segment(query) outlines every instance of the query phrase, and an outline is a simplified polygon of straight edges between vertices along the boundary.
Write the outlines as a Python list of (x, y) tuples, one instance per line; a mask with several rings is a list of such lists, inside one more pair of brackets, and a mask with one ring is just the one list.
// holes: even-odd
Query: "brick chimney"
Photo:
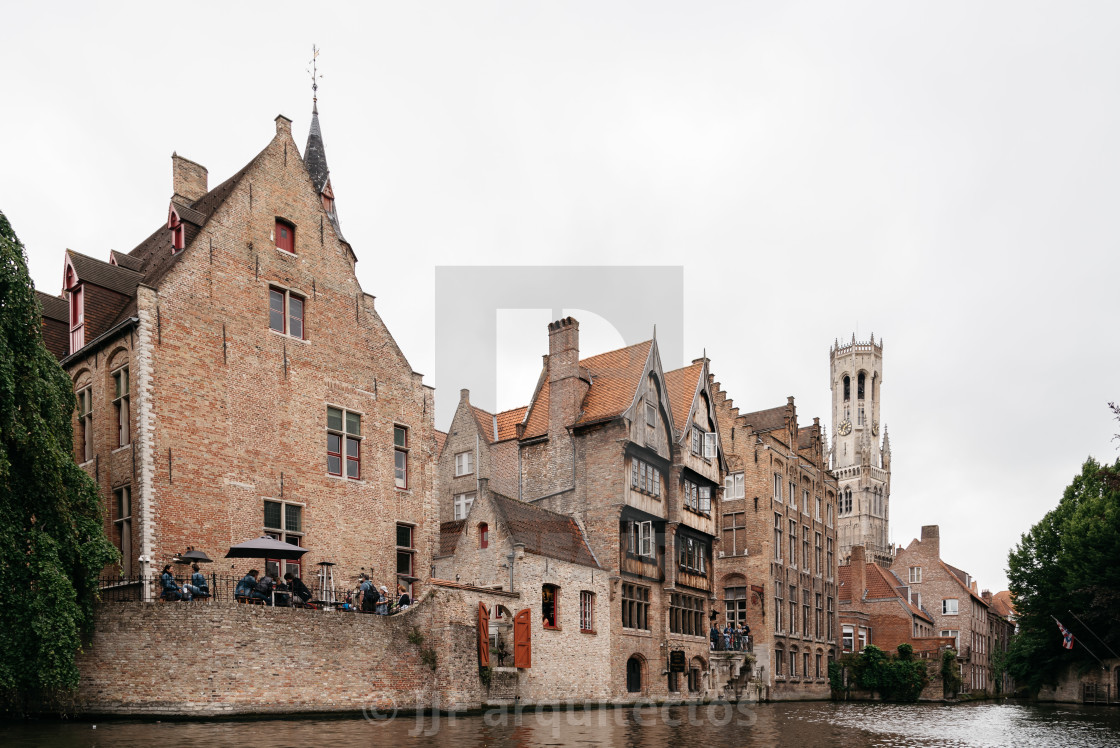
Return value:
[(855, 603), (863, 599), (865, 590), (867, 589), (866, 580), (866, 559), (864, 546), (860, 545), (856, 545), (851, 548), (850, 557), (852, 590), (851, 595), (852, 602)]
[(189, 206), (208, 192), (208, 173), (206, 168), (173, 152), (172, 156), (173, 164), (173, 195), (172, 200), (178, 204)]
[(560, 433), (577, 420), (587, 385), (579, 378), (579, 323), (571, 316), (549, 323), (549, 352), (547, 361), (549, 389), (549, 434)]
[(981, 597), (988, 606), (991, 606), (993, 602), (993, 596), (990, 590), (984, 590), (981, 595)]
[(921, 542), (924, 548), (923, 549), (926, 554), (931, 554), (930, 559), (940, 559), (939, 529), (939, 525), (929, 525), (921, 527)]

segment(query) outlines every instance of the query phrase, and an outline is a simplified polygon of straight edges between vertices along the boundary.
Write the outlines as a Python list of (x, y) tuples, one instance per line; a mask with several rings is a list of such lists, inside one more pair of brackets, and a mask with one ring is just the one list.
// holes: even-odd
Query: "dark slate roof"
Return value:
[(452, 555), (455, 551), (456, 545), (460, 535), (465, 525), (465, 520), (455, 520), (457, 521), (443, 522), (440, 526), (440, 542), (438, 556), (444, 556)]
[(757, 432), (771, 431), (785, 427), (786, 405), (739, 415), (747, 423), (753, 427)]
[(47, 294), (40, 291), (36, 290), (36, 294), (39, 300), (45, 318), (51, 319), (69, 324), (69, 308), (66, 300), (60, 297)]
[(140, 260), (129, 255), (112, 249), (110, 253), (112, 261), (119, 266), (139, 272), (142, 271), (142, 264)]
[(491, 492), (490, 496), (496, 513), (511, 537), (511, 543), (523, 543), (527, 552), (595, 568), (601, 568), (588, 547), (582, 532), (574, 520), (567, 516)]
[(139, 272), (86, 256), (72, 250), (67, 250), (67, 255), (78, 277), (81, 281), (103, 287), (126, 296), (134, 295), (136, 287), (142, 280), (142, 276)]
[(321, 193), (326, 185), (329, 178), (329, 173), (317, 110), (317, 106), (314, 106), (304, 157), (305, 166), (312, 179), (316, 192)]

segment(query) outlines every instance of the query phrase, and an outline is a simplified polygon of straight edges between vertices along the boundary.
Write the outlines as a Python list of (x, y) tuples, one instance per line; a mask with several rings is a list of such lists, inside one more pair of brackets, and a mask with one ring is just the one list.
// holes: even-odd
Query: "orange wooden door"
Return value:
[(486, 668), (490, 666), (489, 643), (489, 620), (490, 614), (484, 603), (479, 602), (478, 615), (478, 642), (479, 664), (480, 668)]
[(518, 668), (531, 668), (531, 622), (532, 618), (530, 609), (523, 609), (517, 613), (514, 619), (514, 665)]

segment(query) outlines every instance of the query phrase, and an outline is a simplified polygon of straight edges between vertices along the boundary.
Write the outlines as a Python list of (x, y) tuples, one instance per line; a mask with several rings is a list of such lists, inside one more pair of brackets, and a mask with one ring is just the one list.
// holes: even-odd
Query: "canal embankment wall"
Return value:
[(476, 707), (482, 703), (484, 689), (478, 675), (475, 625), (462, 613), (466, 603), (453, 591), (440, 591), (404, 612), (393, 617), (228, 603), (106, 603), (97, 605), (93, 637), (77, 656), (81, 682), (69, 710), (79, 714), (134, 715), (211, 715), (320, 713)]

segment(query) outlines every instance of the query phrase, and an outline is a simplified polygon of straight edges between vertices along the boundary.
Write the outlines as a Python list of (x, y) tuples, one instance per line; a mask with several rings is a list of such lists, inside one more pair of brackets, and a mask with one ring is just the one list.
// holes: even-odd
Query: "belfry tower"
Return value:
[(865, 546), (867, 560), (889, 567), (892, 557), (889, 541), (890, 446), (885, 427), (881, 427), (880, 408), (882, 377), (882, 340), (877, 344), (872, 333), (870, 342), (857, 342), (853, 334), (851, 342), (842, 345), (837, 341), (830, 350), (830, 376), (832, 395), (832, 425), (831, 469), (839, 484), (837, 507), (837, 534), (840, 563), (847, 563), (852, 545)]

